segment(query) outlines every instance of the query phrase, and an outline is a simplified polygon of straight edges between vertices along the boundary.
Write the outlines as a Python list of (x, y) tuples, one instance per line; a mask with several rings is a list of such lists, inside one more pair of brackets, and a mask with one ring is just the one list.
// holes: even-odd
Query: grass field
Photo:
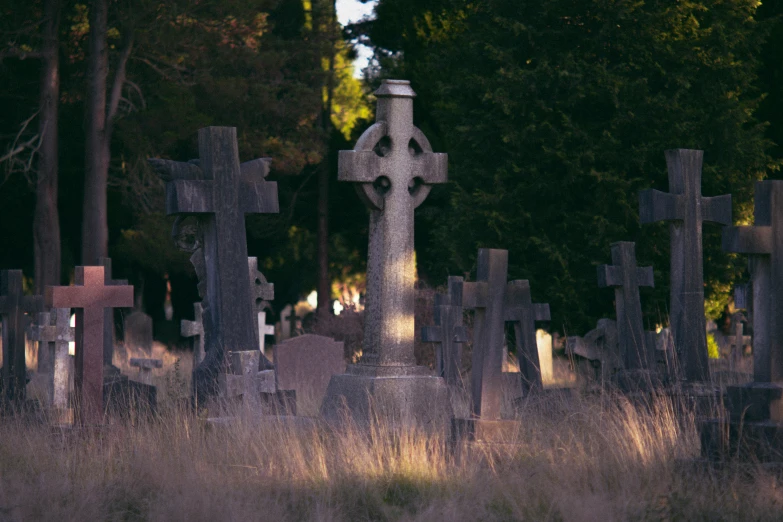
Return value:
[(241, 421), (226, 427), (206, 427), (203, 421), (185, 413), (163, 409), (155, 419), (94, 430), (57, 431), (28, 419), (3, 418), (0, 425), (0, 520), (601, 520), (783, 520), (783, 491), (779, 476), (756, 467), (730, 466), (717, 470), (692, 463), (699, 454), (699, 443), (693, 415), (685, 414), (676, 419), (671, 401), (662, 398), (645, 407), (635, 407), (620, 397), (595, 395), (576, 399), (552, 399), (522, 407), (517, 443), (495, 448), (463, 448), (460, 458), (453, 458), (442, 437), (429, 435), (414, 428), (393, 429), (379, 421), (369, 433), (347, 426), (337, 430), (318, 424), (294, 425), (272, 420), (260, 425)]

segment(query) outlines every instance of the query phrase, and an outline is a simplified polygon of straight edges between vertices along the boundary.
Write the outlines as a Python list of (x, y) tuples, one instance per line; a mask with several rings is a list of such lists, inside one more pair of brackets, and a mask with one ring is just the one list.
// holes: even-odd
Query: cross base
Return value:
[(773, 421), (738, 421), (722, 419), (706, 419), (699, 423), (702, 456), (712, 461), (720, 461), (734, 459), (756, 463), (768, 463), (783, 464), (783, 424)]
[(427, 430), (445, 432), (452, 416), (452, 408), (449, 396), (449, 391), (444, 379), (430, 375), (427, 368), (415, 366), (407, 367), (385, 367), (361, 365), (349, 365), (346, 373), (332, 376), (320, 411), (325, 420), (332, 423), (338, 423), (350, 418), (363, 427), (369, 427), (373, 418), (380, 417), (383, 422), (399, 423), (418, 426)]

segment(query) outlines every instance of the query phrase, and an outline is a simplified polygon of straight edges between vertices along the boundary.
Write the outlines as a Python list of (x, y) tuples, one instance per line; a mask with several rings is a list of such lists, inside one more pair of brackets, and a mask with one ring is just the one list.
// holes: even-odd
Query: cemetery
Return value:
[[(9, 44), (0, 44), (0, 107), (15, 119), (26, 102), (36, 111), (7, 141), (5, 117), (0, 124), (0, 229), (6, 237), (0, 259), (0, 520), (780, 520), (783, 515), (783, 185), (783, 96), (768, 84), (783, 75), (783, 39), (770, 28), (783, 32), (781, 8), (707, 2), (665, 10), (653, 5), (477, 4), (376, 0), (369, 16), (349, 23), (338, 20), (338, 2), (223, 2), (127, 7), (101, 0), (84, 5), (42, 0), (0, 22)], [(375, 53), (360, 79), (352, 74), (361, 45)], [(20, 94), (33, 68), (40, 76), (40, 99)], [(82, 128), (68, 132), (78, 112)]]

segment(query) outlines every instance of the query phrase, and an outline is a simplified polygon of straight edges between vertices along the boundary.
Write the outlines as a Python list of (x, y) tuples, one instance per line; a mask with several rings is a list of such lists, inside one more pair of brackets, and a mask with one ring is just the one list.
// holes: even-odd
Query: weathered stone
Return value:
[(635, 244), (631, 242), (618, 242), (611, 245), (612, 259), (613, 265), (602, 265), (598, 267), (598, 287), (614, 287), (619, 345), (625, 370), (649, 370), (654, 368), (654, 346), (648, 347), (643, 321), (639, 291), (640, 286), (654, 287), (652, 267), (636, 268)]
[(369, 399), (392, 415), (402, 415), (405, 420), (445, 428), (451, 413), (446, 384), (442, 378), (429, 376), (428, 369), (416, 366), (414, 351), (414, 209), (426, 199), (432, 184), (445, 182), (447, 177), (447, 155), (434, 153), (424, 134), (413, 125), (413, 91), (407, 81), (385, 80), (375, 94), (377, 99), (376, 122), (360, 137), (352, 151), (339, 151), (338, 180), (356, 183), (357, 192), (370, 210), (369, 240), (363, 354), (359, 364), (348, 367), (347, 373), (332, 377), (321, 411), (327, 419), (339, 419), (343, 403), (361, 423), (369, 423), (368, 410)]
[(43, 298), (39, 296), (27, 296), (23, 294), (22, 280), (23, 276), (21, 270), (1, 270), (0, 275), (0, 314), (2, 318), (3, 363), (2, 372), (2, 400), (23, 402), (25, 398), (26, 383), (25, 338), (26, 320), (25, 313), (38, 313), (43, 311)]
[(139, 382), (151, 386), (152, 384), (152, 368), (162, 368), (162, 361), (158, 359), (142, 358), (130, 358), (130, 367), (137, 367), (139, 370)]
[(104, 311), (108, 308), (133, 306), (133, 286), (106, 286), (104, 279), (104, 267), (75, 267), (75, 287), (58, 287), (50, 286), (46, 288), (46, 304), (50, 307), (76, 309), (76, 341), (75, 382), (78, 404), (78, 416), (81, 423), (102, 423), (104, 410), (103, 383)]
[(538, 329), (536, 332), (536, 344), (537, 350), (542, 384), (545, 386), (554, 382), (553, 353), (553, 336), (544, 330)]
[(274, 325), (266, 324), (266, 312), (262, 311), (257, 313), (258, 321), (259, 343), (260, 352), (265, 356), (265, 336), (269, 335), (274, 337), (275, 333)]
[[(115, 346), (115, 334), (114, 311), (110, 307), (103, 310), (104, 316), (103, 329), (104, 327), (103, 354), (104, 368), (103, 372), (104, 384), (108, 384), (117, 381), (127, 381), (127, 377), (122, 375), (120, 369), (113, 365), (113, 357)], [(119, 280), (113, 279), (112, 268), (112, 262), (111, 258), (101, 257), (97, 261), (97, 265), (104, 267), (104, 282), (105, 286), (128, 286), (128, 281), (123, 279)]]
[(261, 413), (261, 393), (276, 393), (274, 370), (259, 371), (261, 353), (257, 350), (249, 350), (247, 351), (233, 351), (228, 353), (228, 372), (219, 374), (220, 398), (225, 405), (232, 402), (241, 404), (246, 410)]
[[(504, 307), (505, 321), (513, 323), (515, 328), (516, 348), (523, 388), (526, 390), (542, 388), (543, 384), (536, 332), (535, 321), (551, 321), (549, 304), (532, 304), (529, 280), (515, 280), (507, 284)], [(551, 338), (550, 340), (549, 368), (551, 377)]]
[(151, 317), (142, 311), (137, 310), (126, 316), (124, 322), (124, 344), (126, 348), (139, 349), (149, 354), (152, 350), (153, 340), (153, 322)]
[[(584, 337), (568, 337), (566, 341), (566, 353), (576, 359), (577, 364), (576, 368), (578, 373), (590, 382), (608, 383), (616, 372), (624, 367), (619, 345), (616, 322), (609, 319), (599, 319), (596, 328), (587, 333)], [(580, 359), (585, 361), (584, 365)]]
[(671, 260), (670, 277), (670, 322), (680, 363), (688, 382), (705, 382), (709, 380), (704, 304), (702, 233), (702, 223), (706, 221), (726, 225), (731, 225), (731, 196), (705, 197), (701, 196), (701, 182), (703, 151), (699, 150), (678, 149), (665, 151), (668, 170), (670, 194), (654, 190), (644, 190), (639, 194), (641, 224), (663, 221), (670, 221)]
[(283, 340), (300, 335), (302, 332), (301, 322), (302, 318), (297, 315), (294, 305), (288, 304), (283, 309), (280, 314), (281, 326), (281, 336)]
[[(255, 329), (256, 345), (260, 347), (262, 355), (264, 355), (264, 341), (263, 336), (266, 332), (262, 333), (262, 323), (265, 327), (265, 311), (269, 305), (269, 301), (274, 299), (274, 284), (268, 282), (265, 277), (258, 268), (257, 257), (248, 257), (248, 264), (251, 292), (251, 300), (253, 307), (254, 314), (257, 318), (259, 327)], [(261, 318), (261, 314), (264, 314), (264, 319)]]
[(253, 312), (251, 293), (248, 283), (248, 262), (245, 225), (245, 214), (279, 213), (276, 183), (264, 181), (269, 169), (269, 159), (259, 159), (240, 164), (235, 127), (209, 127), (199, 130), (199, 161), (184, 163), (162, 160), (150, 160), (153, 165), (168, 181), (166, 189), (166, 215), (198, 214), (203, 235), (203, 252), (205, 263), (206, 294), (203, 300), (206, 357), (194, 372), (196, 397), (204, 398), (217, 392), (215, 385), (225, 363), (227, 352), (249, 351), (258, 346), (257, 317)]
[(37, 322), (30, 330), (30, 338), (38, 342), (38, 359), (39, 363), (38, 372), (48, 374), (46, 378), (46, 397), (50, 406), (56, 411), (62, 413), (67, 412), (69, 408), (68, 399), (71, 382), (73, 376), (72, 369), (73, 365), (72, 358), (69, 354), (69, 343), (75, 341), (75, 329), (70, 326), (70, 308), (57, 308), (49, 312), (38, 313)]
[(736, 313), (732, 315), (731, 330), (733, 335), (729, 336), (727, 339), (730, 349), (729, 357), (730, 361), (735, 361), (741, 358), (744, 352), (744, 347), (752, 344), (752, 337), (748, 335), (744, 335), (744, 318), (741, 313)]
[(274, 359), (277, 390), (296, 390), (297, 401), (315, 405), (316, 410), (320, 407), (332, 376), (345, 373), (346, 365), (344, 354), (344, 344), (327, 337), (309, 334), (305, 334), (274, 345)]
[(194, 321), (181, 319), (181, 336), (188, 338), (193, 338), (193, 367), (194, 371), (204, 358), (205, 352), (205, 346), (203, 320), (202, 311), (202, 303), (194, 303)]
[(463, 316), (462, 301), (462, 278), (453, 276), (448, 278), (448, 294), (436, 294), (434, 305), (434, 326), (428, 326), (421, 328), (421, 341), (436, 343), (436, 375), (444, 378), (449, 385), (461, 385), (460, 367), (462, 358), (462, 344), (467, 342), (467, 332), (462, 323)]

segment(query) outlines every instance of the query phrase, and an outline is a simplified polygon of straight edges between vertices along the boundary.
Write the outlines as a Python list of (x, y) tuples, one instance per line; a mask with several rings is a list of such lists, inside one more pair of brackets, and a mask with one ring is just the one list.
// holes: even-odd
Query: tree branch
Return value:
[(131, 29), (124, 34), (123, 43), (113, 82), (107, 110), (105, 136), (108, 141), (111, 136), (111, 132), (116, 115), (122, 93), (122, 88), (125, 83), (127, 62), (131, 53), (134, 38)]

